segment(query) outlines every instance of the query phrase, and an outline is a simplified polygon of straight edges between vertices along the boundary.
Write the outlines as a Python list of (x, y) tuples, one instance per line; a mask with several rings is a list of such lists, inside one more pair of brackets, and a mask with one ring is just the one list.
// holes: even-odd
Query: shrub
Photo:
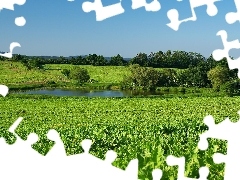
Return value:
[(225, 67), (220, 66), (216, 66), (216, 67), (207, 72), (208, 79), (211, 81), (213, 88), (217, 91), (221, 90), (220, 89), (220, 86), (225, 84), (225, 83), (229, 82), (230, 76), (229, 69)]
[(156, 89), (159, 79), (160, 75), (159, 71), (155, 70), (154, 68), (140, 67), (139, 65), (135, 64), (136, 65), (131, 65), (129, 68), (131, 72), (131, 75), (128, 77), (124, 77), (123, 83), (125, 87), (129, 87), (133, 88), (138, 87), (138, 89), (148, 89), (152, 90)]
[(235, 93), (239, 93), (240, 91), (240, 81), (238, 80), (231, 80), (233, 81), (229, 81), (224, 84), (220, 86), (220, 91), (228, 94), (231, 95)]
[(78, 83), (81, 84), (88, 82), (90, 78), (90, 76), (87, 70), (83, 68), (78, 67), (74, 68), (71, 72), (70, 70), (70, 75), (69, 75), (71, 79), (77, 80)]
[(55, 81), (51, 80), (49, 81), (47, 81), (46, 84), (51, 85), (55, 85), (57, 83)]
[(63, 69), (61, 72), (64, 76), (69, 77), (70, 73), (70, 70), (66, 69)]
[(135, 85), (135, 83), (133, 83), (133, 79), (129, 76), (125, 76), (124, 75), (123, 80), (121, 83), (121, 89), (134, 89)]

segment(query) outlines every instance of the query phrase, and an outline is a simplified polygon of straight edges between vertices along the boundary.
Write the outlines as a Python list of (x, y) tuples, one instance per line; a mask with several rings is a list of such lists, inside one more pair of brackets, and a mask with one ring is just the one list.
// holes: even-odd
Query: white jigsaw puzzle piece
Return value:
[(232, 24), (236, 22), (236, 21), (240, 21), (240, 1), (238, 0), (234, 0), (237, 11), (235, 12), (231, 12), (227, 13), (225, 17), (226, 21), (228, 24)]
[(0, 95), (3, 95), (1, 96), (6, 97), (9, 92), (9, 88), (5, 85), (0, 85)]
[(239, 141), (240, 131), (240, 121), (234, 123), (229, 120), (229, 118), (227, 118), (222, 122), (216, 125), (212, 116), (206, 116), (204, 120), (204, 122), (209, 128), (209, 130), (200, 135), (200, 140), (198, 144), (199, 149), (204, 150), (206, 150), (208, 146), (207, 139), (209, 138), (213, 138), (222, 140), (226, 140), (228, 141), (227, 146), (227, 153), (228, 154), (224, 155), (220, 153), (215, 153), (213, 156), (214, 163), (218, 164), (224, 162), (225, 164), (224, 176), (224, 180), (240, 179), (240, 173), (239, 169), (240, 165), (240, 145)]
[[(177, 180), (196, 180), (195, 178), (191, 178), (185, 177), (185, 157), (180, 157), (180, 158), (170, 155), (169, 155), (166, 160), (168, 165), (171, 166), (176, 166), (177, 164), (178, 168), (178, 176)], [(199, 169), (199, 173), (200, 177), (199, 176), (198, 180), (207, 180), (208, 174), (209, 176), (209, 171), (208, 167), (202, 167)]]
[(14, 48), (17, 47), (21, 47), (21, 45), (17, 42), (12, 42), (10, 45), (9, 50), (10, 48), (10, 52), (6, 53), (2, 53), (4, 54), (0, 53), (0, 57), (1, 56), (8, 58), (12, 58), (12, 53)]
[(213, 58), (217, 61), (221, 60), (226, 57), (228, 65), (230, 70), (234, 69), (238, 69), (238, 76), (240, 79), (240, 70), (239, 72), (240, 66), (240, 57), (236, 59), (231, 59), (229, 55), (229, 51), (232, 49), (240, 49), (240, 43), (238, 39), (233, 41), (227, 41), (228, 36), (226, 31), (225, 30), (221, 30), (217, 32), (217, 35), (221, 37), (224, 49), (220, 49), (214, 50), (212, 54)]
[(146, 11), (150, 11), (155, 12), (160, 10), (161, 9), (161, 5), (159, 1), (158, 0), (154, 0), (150, 3), (147, 3), (146, 0), (132, 0), (132, 9), (137, 9), (142, 7), (146, 7), (145, 8)]
[[(107, 151), (105, 160), (100, 159), (90, 154), (89, 152), (92, 142), (91, 140), (85, 140), (81, 143), (85, 153), (67, 156), (65, 150), (63, 143), (58, 132), (54, 130), (50, 130), (47, 134), (48, 138), (56, 143), (46, 156), (41, 155), (30, 146), (37, 142), (38, 138), (36, 134), (32, 133), (29, 135), (26, 141), (22, 140), (15, 132), (16, 129), (22, 121), (23, 117), (19, 117), (12, 125), (9, 129), (9, 132), (13, 133), (17, 140), (13, 145), (8, 145), (3, 138), (0, 138), (0, 162), (1, 176), (5, 179), (12, 180), (19, 179), (30, 180), (34, 179), (38, 180), (47, 179), (67, 179), (76, 180), (81, 179), (92, 180), (96, 179), (115, 180), (138, 180), (138, 159), (135, 159), (130, 162), (125, 170), (120, 169), (111, 165), (116, 158), (118, 154), (111, 150)], [(155, 171), (155, 177), (161, 175), (161, 173)]]
[[(22, 122), (23, 118), (21, 117), (19, 117), (9, 129), (9, 132), (13, 133), (16, 138), (16, 143), (13, 143), (15, 144), (9, 147), (15, 148), (13, 150), (19, 149), (18, 150), (16, 154), (15, 152), (15, 158), (20, 155), (21, 157), (21, 154), (27, 154), (31, 156), (33, 156), (40, 155), (40, 154), (35, 151), (28, 147), (30, 147), (35, 143), (38, 141), (38, 136), (34, 133), (30, 133), (26, 141), (22, 140), (15, 132), (16, 129), (18, 125)], [(12, 153), (14, 153), (13, 151)], [(43, 156), (39, 156), (41, 157)]]
[(207, 6), (207, 10), (206, 11), (209, 16), (215, 16), (218, 12), (218, 10), (215, 4), (213, 4), (219, 1), (223, 1), (221, 0), (189, 0), (190, 2), (190, 4), (192, 15), (193, 16), (182, 20), (179, 20), (179, 14), (177, 10), (176, 9), (172, 9), (167, 12), (167, 15), (170, 21), (171, 22), (166, 25), (168, 26), (174, 30), (176, 31), (178, 30), (181, 23), (189, 21), (196, 21), (197, 19), (197, 17), (194, 9), (198, 7), (206, 5)]
[[(87, 177), (85, 178), (80, 178), (81, 179), (109, 179), (123, 180), (121, 179), (132, 180), (138, 180), (138, 161), (139, 160), (135, 159), (131, 161), (130, 162), (125, 170), (119, 169), (112, 165), (112, 162), (116, 159), (117, 155), (114, 151), (110, 150), (106, 153), (106, 157), (105, 160), (100, 159), (90, 154), (89, 152), (92, 142), (91, 140), (86, 139), (84, 140), (83, 140), (81, 144), (83, 149), (84, 149), (84, 153), (75, 155), (68, 156), (66, 160), (66, 164), (77, 164), (77, 166), (72, 166), (66, 167), (65, 171), (71, 171), (71, 173), (69, 173), (71, 177), (70, 179), (78, 180), (79, 178), (79, 170), (81, 169), (81, 177)], [(80, 163), (83, 162), (85, 163)]]
[(96, 13), (96, 20), (98, 21), (102, 21), (108, 18), (118, 15), (123, 14), (125, 11), (122, 6), (121, 3), (122, 0), (119, 1), (121, 2), (112, 5), (106, 6), (104, 7), (101, 0), (94, 0), (94, 2), (88, 2), (90, 1), (85, 2), (82, 4), (82, 8), (84, 12), (88, 13), (92, 11), (95, 11)]
[(6, 9), (10, 10), (14, 10), (14, 4), (21, 5), (25, 4), (26, 0), (1, 0), (0, 3), (0, 11), (5, 8)]
[(153, 180), (160, 180), (162, 177), (163, 173), (161, 169), (154, 169), (152, 172), (152, 174)]
[[(36, 174), (39, 168), (38, 164), (42, 165), (43, 156), (37, 152), (33, 150), (31, 146), (38, 141), (38, 137), (35, 133), (31, 133), (28, 137), (26, 141), (22, 140), (15, 132), (15, 131), (17, 127), (23, 119), (24, 118), (20, 117), (15, 122), (9, 129), (9, 132), (13, 133), (16, 138), (16, 142), (15, 143), (11, 145), (7, 145), (7, 143), (2, 140), (1, 139), (0, 148), (0, 161), (5, 163), (0, 163), (0, 169), (5, 171), (1, 172), (1, 177), (9, 177), (6, 179), (12, 180), (17, 179), (20, 177), (25, 177), (22, 179), (26, 179), (28, 180), (32, 179), (32, 177), (31, 173)], [(12, 172), (13, 170), (14, 168), (14, 173)]]
[(46, 155), (46, 157), (55, 158), (59, 158), (67, 155), (64, 147), (64, 143), (63, 143), (59, 134), (56, 130), (52, 129), (48, 131), (47, 136), (48, 139), (55, 142), (55, 144), (51, 149)]

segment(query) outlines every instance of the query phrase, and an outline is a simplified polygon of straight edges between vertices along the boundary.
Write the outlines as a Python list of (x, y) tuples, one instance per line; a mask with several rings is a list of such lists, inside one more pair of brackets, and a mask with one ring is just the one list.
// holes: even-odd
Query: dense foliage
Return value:
[[(93, 54), (83, 57), (82, 56), (72, 57), (68, 59), (61, 56), (57, 58), (48, 59), (37, 57), (29, 57), (21, 55), (16, 55), (10, 60), (20, 62), (30, 70), (34, 68), (41, 69), (47, 64), (64, 64), (81, 65), (104, 66), (129, 66), (137, 64), (140, 66), (134, 73), (130, 70), (132, 74), (125, 77), (123, 77), (122, 86), (124, 88), (133, 88), (138, 86), (144, 89), (154, 89), (157, 87), (175, 86), (182, 87), (197, 87), (201, 88), (212, 87), (217, 90), (219, 90), (220, 86), (231, 80), (237, 79), (237, 70), (229, 70), (227, 62), (225, 58), (220, 61), (215, 61), (212, 56), (208, 57), (207, 59), (198, 53), (179, 51), (171, 51), (169, 50), (165, 53), (161, 51), (154, 53), (153, 52), (148, 55), (145, 53), (139, 53), (129, 61), (127, 61), (120, 55), (113, 56), (108, 62), (102, 55)], [(70, 69), (66, 69), (61, 72), (67, 77), (71, 77)], [(159, 73), (154, 69), (163, 67), (163, 71)], [(184, 69), (184, 71), (178, 72), (171, 68)], [(93, 78), (91, 82), (96, 82), (96, 79)], [(226, 69), (223, 71), (218, 71), (218, 69)], [(0, 59), (4, 61), (4, 58)], [(226, 76), (228, 78), (222, 78)]]
[[(223, 170), (224, 164), (217, 165), (213, 163), (212, 156), (214, 152), (226, 153), (226, 142), (212, 139), (211, 138), (209, 148), (205, 151), (201, 151), (197, 149), (197, 144), (199, 140), (199, 135), (208, 129), (203, 122), (203, 118), (207, 115), (213, 115), (217, 124), (228, 117), (234, 122), (239, 118), (237, 112), (239, 109), (240, 97), (227, 97), (171, 98), (82, 98), (37, 96), (22, 96), (20, 97), (8, 96), (5, 98), (0, 98), (0, 107), (1, 111), (0, 118), (1, 122), (0, 127), (0, 136), (6, 137), (9, 142), (14, 142), (13, 136), (7, 132), (11, 124), (19, 117), (24, 117), (23, 121), (17, 129), (17, 132), (24, 140), (30, 132), (36, 132), (41, 138), (34, 147), (42, 154), (46, 154), (53, 144), (47, 139), (46, 134), (49, 129), (56, 129), (60, 134), (65, 146), (68, 155), (82, 152), (80, 142), (87, 138), (94, 140), (90, 151), (93, 155), (104, 159), (107, 150), (111, 149), (117, 152), (118, 158), (113, 164), (118, 167), (124, 169), (132, 159), (139, 158), (139, 178), (144, 179), (151, 179), (151, 171), (155, 168), (159, 168), (163, 170), (163, 180), (168, 179), (177, 179), (177, 167), (169, 167), (166, 163), (166, 157), (171, 154), (179, 157), (184, 156), (186, 159), (186, 168), (185, 172), (188, 177), (197, 178), (199, 167), (207, 165), (210, 169), (210, 174), (208, 179), (223, 179)], [(226, 133), (231, 130), (226, 129)]]
[[(204, 62), (211, 66), (215, 63), (212, 60), (212, 56), (206, 58), (200, 54), (195, 52), (175, 51), (171, 51), (169, 50), (166, 52), (159, 51), (154, 53), (153, 52), (148, 55), (145, 53), (139, 53), (128, 61), (126, 60), (119, 54), (110, 58), (110, 60), (105, 59), (102, 55), (92, 54), (85, 56), (78, 56), (66, 58), (61, 56), (59, 57), (48, 57), (50, 58), (33, 57), (22, 55), (14, 55), (11, 61), (20, 61), (22, 62), (30, 59), (39, 61), (38, 62), (43, 65), (46, 64), (63, 64), (82, 65), (105, 66), (124, 66), (132, 64), (138, 64), (141, 66), (157, 68), (174, 68), (185, 69), (191, 66), (195, 66), (200, 63)], [(0, 60), (6, 60), (5, 58), (1, 58)]]
[[(91, 153), (100, 158), (104, 158), (106, 151), (110, 149), (115, 150), (118, 154), (118, 159), (114, 162), (115, 166), (125, 169), (131, 159), (139, 158), (139, 179), (151, 179), (151, 172), (155, 167), (163, 170), (163, 179), (177, 179), (177, 168), (167, 166), (165, 159), (168, 155), (186, 156), (186, 176), (198, 178), (198, 171), (201, 166), (210, 166), (210, 174), (209, 179), (223, 179), (223, 164), (217, 165), (212, 163), (212, 155), (216, 152), (226, 153), (226, 145), (223, 141), (210, 140), (209, 150), (203, 152), (196, 149), (200, 134), (207, 129), (203, 122), (203, 117), (210, 114), (216, 118), (217, 123), (223, 120), (227, 116), (235, 121), (239, 109), (240, 97), (234, 97), (158, 98), (80, 98), (37, 96), (17, 96), (11, 95), (5, 98), (0, 98), (0, 118), (1, 122), (0, 129), (0, 136), (6, 137), (9, 143), (14, 141), (12, 134), (7, 131), (10, 125), (20, 116), (25, 117), (17, 132), (24, 140), (30, 132), (36, 132), (41, 138), (34, 147), (42, 154), (46, 154), (53, 144), (46, 137), (46, 132), (50, 129), (56, 129), (60, 134), (68, 154), (74, 154), (82, 152), (80, 142), (87, 138), (92, 139), (94, 143), (91, 149)], [(136, 87), (151, 89), (158, 87), (213, 87), (229, 94), (238, 93), (240, 88), (235, 69), (229, 72), (226, 59), (217, 62), (211, 56), (207, 59), (196, 53), (188, 53), (180, 51), (173, 52), (169, 51), (165, 53), (160, 51), (149, 55), (141, 53), (127, 62), (119, 55), (112, 57), (108, 63), (103, 56), (93, 54), (86, 57), (79, 57), (68, 59), (61, 57), (49, 60), (18, 55), (14, 56), (10, 62), (1, 57), (0, 76), (1, 83), (27, 86), (26, 85), (39, 83), (52, 84), (72, 84), (72, 79), (82, 83), (89, 81), (101, 83), (119, 83), (128, 88)]]
[(131, 74), (132, 75), (124, 77), (122, 84), (123, 89), (124, 88), (128, 88), (135, 89), (135, 87), (139, 87), (143, 89), (149, 89), (151, 90), (156, 88), (159, 81), (160, 76), (160, 72), (153, 68), (150, 68), (142, 67), (137, 64), (129, 67)]
[(77, 67), (74, 68), (70, 71), (69, 76), (71, 79), (75, 80), (80, 84), (82, 84), (88, 82), (90, 80), (90, 76), (87, 70), (83, 68)]

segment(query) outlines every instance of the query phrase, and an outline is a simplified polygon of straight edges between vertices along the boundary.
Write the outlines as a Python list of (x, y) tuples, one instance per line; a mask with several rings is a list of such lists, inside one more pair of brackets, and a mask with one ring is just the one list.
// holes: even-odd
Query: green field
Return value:
[[(159, 168), (163, 170), (163, 179), (177, 179), (177, 167), (171, 167), (167, 165), (165, 160), (168, 155), (182, 156), (186, 156), (185, 176), (198, 178), (198, 171), (201, 166), (208, 166), (210, 169), (210, 175), (207, 179), (223, 179), (223, 164), (217, 165), (213, 163), (212, 156), (215, 152), (226, 153), (226, 142), (212, 139), (208, 151), (198, 151), (197, 144), (199, 140), (199, 135), (207, 129), (203, 122), (203, 118), (207, 115), (213, 115), (217, 123), (228, 117), (235, 121), (239, 120), (237, 112), (240, 108), (240, 97), (214, 97), (214, 94), (205, 95), (205, 97), (195, 97), (187, 94), (183, 96), (167, 96), (151, 98), (95, 98), (73, 97), (59, 97), (10, 94), (8, 96), (4, 98), (0, 96), (0, 118), (1, 122), (0, 135), (6, 138), (9, 143), (14, 143), (14, 136), (7, 130), (18, 117), (25, 118), (16, 131), (25, 140), (30, 132), (34, 132), (38, 134), (40, 138), (39, 142), (33, 146), (39, 153), (46, 154), (54, 144), (47, 139), (46, 134), (49, 129), (55, 129), (59, 132), (64, 143), (68, 155), (70, 155), (83, 152), (79, 143), (86, 138), (92, 139), (94, 143), (91, 148), (91, 153), (96, 156), (103, 159), (107, 151), (111, 149), (117, 152), (118, 158), (113, 164), (117, 167), (124, 169), (132, 159), (138, 158), (139, 162), (139, 179), (152, 179), (151, 175), (152, 169)], [(0, 61), (0, 83), (10, 87), (36, 87), (40, 84), (44, 87), (49, 85), (48, 83), (54, 81), (60, 87), (65, 86), (74, 87), (74, 82), (65, 77), (61, 72), (64, 69), (71, 69), (74, 65), (45, 65), (44, 70), (32, 70), (28, 71), (22, 64), (15, 62), (8, 62)], [(91, 78), (97, 80), (99, 84), (103, 84), (120, 83), (124, 75), (129, 75), (131, 71), (126, 67), (102, 66), (81, 66), (88, 70)]]
[(216, 121), (219, 122), (223, 120), (228, 116), (235, 122), (238, 118), (237, 112), (239, 109), (240, 97), (192, 98), (91, 98), (56, 97), (40, 96), (16, 96), (10, 95), (4, 98), (0, 98), (0, 104), (1, 134), (9, 139), (9, 142), (13, 142), (12, 136), (7, 131), (13, 122), (20, 116), (25, 118), (16, 131), (24, 140), (30, 132), (35, 132), (40, 136), (40, 140), (35, 147), (40, 153), (44, 154), (48, 151), (52, 144), (46, 138), (47, 131), (52, 128), (56, 129), (60, 134), (68, 154), (74, 154), (82, 152), (80, 143), (83, 139), (90, 138), (94, 143), (90, 152), (99, 158), (103, 158), (107, 150), (111, 149), (116, 151), (118, 155), (118, 159), (114, 162), (114, 166), (125, 169), (130, 160), (135, 158), (139, 158), (139, 178), (144, 179), (146, 178), (151, 179), (151, 171), (155, 168), (159, 168), (163, 170), (163, 179), (176, 179), (177, 175), (177, 167), (173, 167), (167, 166), (165, 159), (168, 155), (182, 156), (186, 156), (186, 175), (190, 177), (198, 177), (198, 169), (202, 166), (207, 165), (210, 169), (210, 174), (209, 179), (223, 179), (223, 165), (214, 165), (211, 157), (214, 152), (226, 152), (226, 143), (219, 141), (211, 141), (208, 151), (197, 151), (197, 144), (200, 133), (204, 132), (207, 128), (203, 123), (203, 118), (207, 115), (213, 115)]
[[(27, 71), (25, 67), (20, 63), (14, 62), (8, 62), (0, 61), (0, 82), (3, 84), (9, 85), (14, 84), (30, 84), (45, 83), (48, 81), (55, 81), (56, 83), (65, 82), (72, 82), (64, 76), (61, 72), (61, 70), (66, 69), (70, 69), (74, 66), (72, 65), (45, 65), (45, 70), (31, 70)], [(108, 66), (81, 66), (79, 67), (83, 67), (88, 70), (89, 74), (91, 78), (96, 80), (100, 83), (119, 83), (121, 82), (124, 75), (129, 75), (130, 72), (127, 67), (119, 66), (120, 67)]]
[[(15, 89), (21, 89), (24, 87), (29, 87), (29, 89), (39, 87), (49, 87), (49, 82), (55, 81), (57, 87), (72, 87), (76, 88), (77, 87), (74, 81), (64, 76), (61, 72), (64, 69), (71, 69), (78, 65), (58, 64), (49, 64), (45, 65), (43, 70), (27, 70), (22, 64), (18, 62), (14, 62), (0, 61), (0, 82), (10, 87), (10, 90), (14, 88)], [(97, 80), (97, 83), (89, 84), (91, 83), (86, 83), (88, 87), (101, 86), (105, 86), (110, 84), (115, 85), (119, 85), (125, 76), (130, 75), (130, 71), (128, 67), (122, 66), (96, 66), (86, 65), (80, 66), (78, 66), (88, 70), (91, 79)], [(163, 70), (160, 68), (156, 68), (160, 71)], [(178, 70), (179, 73), (182, 70)]]

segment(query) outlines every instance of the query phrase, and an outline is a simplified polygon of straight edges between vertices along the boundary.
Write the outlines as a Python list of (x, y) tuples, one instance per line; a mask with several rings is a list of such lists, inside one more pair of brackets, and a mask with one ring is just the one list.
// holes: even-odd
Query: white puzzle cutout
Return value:
[(189, 21), (196, 21), (197, 19), (197, 17), (194, 9), (198, 7), (206, 5), (207, 6), (207, 10), (206, 11), (209, 16), (215, 16), (218, 12), (218, 10), (215, 4), (214, 3), (221, 1), (223, 0), (189, 0), (192, 14), (192, 17), (187, 18), (182, 20), (179, 20), (179, 14), (177, 10), (176, 9), (172, 9), (167, 12), (167, 15), (170, 21), (171, 22), (166, 25), (168, 26), (174, 30), (176, 31), (178, 30), (181, 23)]
[[(108, 18), (118, 15), (123, 14), (125, 11), (122, 6), (121, 3), (122, 0), (119, 1), (121, 2), (112, 5), (106, 6), (104, 7), (101, 0), (94, 0), (94, 2), (88, 2), (90, 1), (85, 2), (82, 4), (82, 8), (84, 12), (88, 13), (92, 11), (95, 11), (96, 15), (96, 21), (102, 21)], [(137, 9), (143, 7), (145, 7), (145, 10), (155, 12), (160, 10), (161, 9), (161, 5), (159, 1), (158, 0), (154, 0), (150, 3), (147, 3), (146, 0), (132, 0), (132, 9)], [(69, 1), (72, 2), (72, 0)]]
[[(0, 14), (2, 9), (14, 10), (14, 6), (15, 4), (18, 5), (24, 5), (26, 1), (27, 0), (1, 0), (0, 3)], [(16, 47), (21, 47), (21, 45), (17, 42), (12, 42), (10, 45), (10, 51), (6, 53), (0, 53), (0, 57), (1, 56), (9, 58), (12, 58), (13, 49)], [(16, 17), (15, 20), (15, 24), (18, 26), (24, 26), (26, 23), (26, 19), (22, 16), (18, 17)]]
[[(184, 172), (185, 174), (185, 157), (178, 157), (180, 158), (170, 155), (169, 155), (166, 160), (168, 165), (172, 166), (176, 166), (177, 164), (178, 168), (178, 175), (177, 180), (194, 180), (194, 178), (191, 178), (185, 177)], [(208, 167), (201, 167), (199, 170), (200, 178), (197, 180), (207, 180), (208, 174), (209, 174), (209, 170)]]
[[(1, 177), (6, 180), (25, 179), (23, 180), (58, 179), (101, 179), (138, 180), (138, 160), (134, 159), (129, 163), (128, 167), (124, 170), (114, 167), (111, 163), (116, 159), (117, 155), (113, 150), (107, 151), (105, 160), (102, 160), (89, 153), (92, 141), (87, 139), (81, 143), (85, 153), (67, 156), (63, 143), (57, 131), (53, 130), (49, 130), (47, 137), (56, 143), (48, 154), (44, 156), (35, 151), (31, 146), (38, 141), (38, 137), (35, 133), (31, 133), (25, 142), (14, 132), (23, 119), (21, 116), (15, 122), (9, 129), (9, 132), (13, 133), (17, 140), (13, 145), (8, 145), (3, 138), (0, 138), (0, 161)], [(200, 140), (198, 146), (201, 150), (206, 150), (208, 146), (207, 138), (216, 138), (228, 141), (227, 148), (227, 155), (223, 155), (219, 153), (214, 154), (213, 158), (215, 163), (225, 163), (224, 180), (240, 179), (239, 163), (240, 161), (240, 144), (237, 139), (240, 135), (240, 122), (232, 123), (228, 118), (219, 124), (215, 124), (212, 116), (206, 116), (204, 122), (209, 128), (209, 130), (200, 135)], [(214, 3), (222, 0), (190, 0), (192, 13), (192, 17), (179, 21), (179, 15), (177, 10), (171, 9), (167, 14), (171, 22), (167, 25), (177, 31), (181, 22), (194, 21), (197, 19), (194, 9), (203, 5), (207, 5), (207, 13), (210, 17), (216, 15), (218, 11)], [(101, 0), (95, 0), (94, 3), (90, 2), (84, 2), (82, 7), (85, 12), (95, 11), (96, 15), (97, 21), (101, 21), (107, 18), (124, 13), (121, 2), (110, 6), (103, 7)], [(228, 42), (226, 31), (222, 30), (217, 33), (222, 38), (224, 49), (218, 49), (213, 52), (214, 59), (219, 60), (226, 56), (230, 69), (236, 68), (240, 69), (239, 59), (233, 61), (229, 56), (229, 50), (233, 48), (240, 49), (240, 45), (239, 40)], [(194, 178), (184, 177), (185, 165), (185, 157), (178, 158), (171, 155), (167, 157), (168, 165), (173, 166), (178, 165), (178, 180), (189, 180)], [(144, 6), (148, 11), (156, 11), (162, 7), (159, 2), (155, 0), (147, 5), (146, 1), (138, 1), (132, 0), (132, 7), (136, 9)], [(27, 1), (23, 0), (0, 0), (0, 10), (4, 9), (14, 10), (14, 4), (18, 5), (22, 5)], [(239, 2), (235, 1), (237, 12), (231, 12), (226, 15), (226, 21), (231, 24), (239, 20)], [(200, 178), (197, 180), (206, 180), (210, 170), (206, 166), (199, 169)], [(12, 52), (15, 47), (21, 47), (19, 43), (14, 42), (10, 44), (10, 52), (0, 55), (8, 58), (12, 58)], [(158, 168), (152, 171), (153, 180), (158, 180), (162, 178), (163, 171)], [(15, 24), (19, 26), (24, 26), (26, 22), (25, 17), (16, 17)], [(0, 85), (0, 95), (6, 97), (9, 91), (8, 87), (4, 85)], [(229, 133), (222, 133), (227, 130)], [(32, 174), (36, 174), (33, 178)], [(153, 9), (153, 4), (156, 5)], [(240, 73), (238, 75), (240, 79)]]
[(24, 5), (26, 2), (26, 0), (1, 0), (0, 5), (0, 11), (3, 9), (14, 10), (14, 6), (15, 4), (18, 5)]
[(231, 12), (227, 13), (225, 17), (226, 21), (228, 24), (232, 24), (236, 22), (236, 21), (240, 21), (240, 1), (238, 0), (234, 0), (235, 5), (237, 10), (237, 12)]
[(10, 51), (6, 53), (1, 54), (0, 52), (0, 56), (2, 56), (8, 58), (12, 58), (13, 54), (13, 49), (16, 47), (21, 47), (21, 45), (17, 42), (12, 42), (10, 45), (9, 50), (10, 48)]
[(102, 21), (108, 18), (118, 15), (123, 14), (125, 11), (122, 6), (121, 3), (122, 0), (119, 1), (121, 2), (112, 5), (106, 6), (104, 7), (101, 0), (94, 0), (94, 2), (88, 2), (90, 1), (85, 2), (82, 4), (82, 8), (84, 12), (88, 13), (92, 11), (95, 11), (96, 15), (96, 20), (98, 21)]
[(0, 85), (0, 95), (4, 97), (6, 97), (7, 93), (8, 95), (9, 89), (8, 87), (4, 85)]
[[(224, 180), (227, 180), (240, 179), (240, 173), (239, 169), (240, 165), (240, 144), (239, 140), (240, 134), (240, 119), (238, 122), (234, 123), (229, 120), (229, 118), (227, 118), (219, 124), (215, 124), (214, 119), (212, 116), (207, 116), (204, 118), (204, 122), (209, 128), (209, 130), (200, 135), (200, 140), (198, 144), (199, 149), (204, 150), (208, 149), (208, 143), (207, 139), (209, 138), (213, 138), (223, 140), (227, 140), (227, 154), (225, 155), (219, 153), (215, 153), (213, 157), (214, 163), (218, 164), (221, 163), (225, 163), (224, 178)], [(238, 113), (240, 116), (240, 111)]]
[[(90, 154), (89, 151), (93, 141), (87, 139), (83, 140), (81, 144), (84, 150), (84, 153), (67, 156), (65, 150), (64, 145), (57, 131), (51, 129), (47, 134), (48, 138), (56, 143), (46, 156), (44, 156), (32, 149), (31, 145), (37, 142), (38, 138), (37, 134), (31, 133), (25, 142), (14, 132), (23, 119), (22, 117), (19, 117), (9, 129), (9, 132), (13, 133), (17, 139), (13, 145), (8, 145), (3, 138), (0, 138), (0, 161), (1, 177), (7, 177), (7, 180), (23, 179), (28, 180), (32, 179), (32, 174), (39, 174), (33, 179), (65, 179), (65, 178), (73, 180), (82, 179), (88, 179), (93, 180), (97, 179), (136, 180), (138, 179), (138, 159), (133, 159), (125, 170), (117, 168), (112, 165), (117, 156), (116, 152), (109, 150), (104, 161)], [(237, 139), (240, 135), (240, 120), (236, 123), (232, 123), (228, 118), (222, 122), (216, 125), (212, 116), (209, 115), (204, 118), (204, 122), (210, 129), (200, 135), (200, 140), (198, 144), (199, 149), (206, 150), (208, 146), (207, 138), (216, 138), (228, 141), (227, 150), (227, 155), (223, 155), (216, 153), (213, 157), (215, 163), (220, 163), (225, 162), (225, 167), (224, 180), (240, 179), (240, 173), (238, 169), (240, 160), (240, 144)], [(193, 180), (196, 178), (189, 178), (184, 176), (185, 168), (185, 158), (180, 156), (180, 158), (169, 155), (166, 160), (168, 165), (173, 166), (178, 165), (178, 176), (177, 180)], [(200, 177), (196, 180), (207, 180), (209, 169), (206, 167), (200, 167), (199, 172)], [(161, 169), (156, 169), (152, 171), (153, 180), (160, 180), (163, 173)], [(3, 97), (6, 93), (6, 86), (0, 86), (0, 92), (4, 90)], [(223, 133), (224, 131), (228, 131), (228, 133)], [(39, 171), (44, 173), (39, 173)]]
[(150, 11), (155, 12), (160, 10), (161, 9), (161, 5), (159, 1), (158, 0), (154, 0), (150, 3), (147, 3), (146, 0), (132, 0), (132, 9), (134, 9), (134, 10), (142, 7), (146, 7), (145, 8), (146, 11)]
[(225, 30), (221, 30), (217, 32), (217, 36), (219, 36), (221, 37), (224, 49), (217, 49), (213, 51), (212, 55), (215, 60), (218, 61), (222, 60), (224, 57), (225, 59), (226, 57), (229, 68), (230, 69), (238, 69), (238, 78), (240, 78), (240, 70), (239, 72), (240, 66), (240, 57), (236, 59), (232, 59), (229, 54), (229, 51), (232, 49), (240, 49), (240, 43), (238, 39), (233, 41), (228, 41), (228, 35), (226, 31)]

